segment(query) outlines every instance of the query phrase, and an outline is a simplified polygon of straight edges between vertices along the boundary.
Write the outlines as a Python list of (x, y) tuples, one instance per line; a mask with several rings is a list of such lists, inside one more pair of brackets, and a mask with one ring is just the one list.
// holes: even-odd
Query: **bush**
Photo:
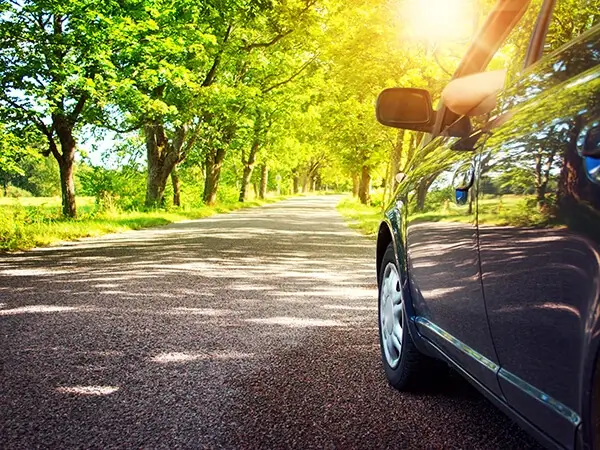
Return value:
[(33, 195), (32, 193), (24, 189), (10, 185), (9, 185), (3, 193), (7, 197), (17, 198), (26, 197), (32, 197)]
[(143, 207), (145, 192), (145, 174), (132, 167), (125, 167), (119, 170), (107, 169), (103, 167), (92, 167), (91, 170), (82, 171), (80, 175), (81, 187), (81, 194), (95, 197), (98, 208), (103, 211), (130, 210), (136, 210)]
[[(217, 193), (217, 202), (222, 203), (232, 203), (236, 202), (239, 198), (239, 190), (234, 184), (233, 186), (229, 185), (219, 185)], [(252, 190), (252, 187), (249, 188)]]
[(454, 194), (454, 189), (450, 186), (442, 189), (432, 190), (427, 194), (426, 201), (422, 212), (430, 211), (434, 211), (447, 206), (448, 202), (453, 200)]

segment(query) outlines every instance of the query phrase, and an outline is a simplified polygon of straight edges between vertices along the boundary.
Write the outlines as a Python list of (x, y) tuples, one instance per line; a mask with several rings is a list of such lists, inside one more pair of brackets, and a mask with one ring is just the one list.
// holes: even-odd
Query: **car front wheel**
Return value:
[(420, 386), (424, 380), (428, 380), (439, 365), (438, 362), (422, 354), (415, 346), (408, 328), (404, 294), (401, 277), (395, 261), (394, 250), (391, 242), (386, 249), (381, 265), (379, 277), (379, 334), (382, 359), (386, 376), (391, 386), (399, 390), (410, 390)]

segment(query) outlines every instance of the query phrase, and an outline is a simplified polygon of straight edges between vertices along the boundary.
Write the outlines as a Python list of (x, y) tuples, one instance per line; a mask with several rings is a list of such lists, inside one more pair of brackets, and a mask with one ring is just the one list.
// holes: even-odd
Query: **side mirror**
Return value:
[(411, 130), (427, 132), (431, 132), (435, 121), (435, 111), (433, 110), (431, 98), (429, 92), (423, 89), (405, 88), (390, 88), (381, 92), (377, 100), (376, 107), (376, 115), (377, 119), (381, 124), (392, 127)]

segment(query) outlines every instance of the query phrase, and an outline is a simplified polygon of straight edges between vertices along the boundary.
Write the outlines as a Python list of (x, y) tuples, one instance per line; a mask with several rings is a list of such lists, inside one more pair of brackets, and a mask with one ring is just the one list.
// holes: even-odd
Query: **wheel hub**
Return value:
[(402, 292), (400, 288), (400, 279), (398, 271), (394, 263), (390, 262), (386, 265), (380, 287), (380, 317), (381, 343), (386, 361), (391, 368), (396, 368), (399, 362), (402, 348), (403, 320), (403, 310), (404, 306)]

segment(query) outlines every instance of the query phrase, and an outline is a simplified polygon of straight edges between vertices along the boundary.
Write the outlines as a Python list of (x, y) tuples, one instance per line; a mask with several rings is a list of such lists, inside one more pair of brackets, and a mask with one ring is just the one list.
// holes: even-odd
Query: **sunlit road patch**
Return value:
[(373, 242), (348, 229), (334, 208), (339, 196), (302, 197), (263, 207), (157, 229), (123, 233), (1, 258), (0, 355), (0, 448), (249, 448), (532, 448), (533, 442), (461, 380), (442, 383), (433, 393), (414, 396), (396, 393), (385, 384), (379, 359)]

